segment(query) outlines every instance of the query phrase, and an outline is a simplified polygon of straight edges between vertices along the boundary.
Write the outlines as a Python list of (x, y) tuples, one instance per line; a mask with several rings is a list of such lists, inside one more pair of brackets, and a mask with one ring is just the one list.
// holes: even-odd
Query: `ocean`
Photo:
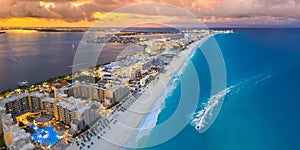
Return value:
[[(148, 114), (141, 127), (156, 124), (156, 127), (164, 124), (174, 113), (179, 105), (179, 101), (182, 100), (189, 104), (190, 99), (179, 97), (187, 92), (192, 95), (194, 90), (183, 90), (181, 85), (188, 81), (191, 84), (196, 81), (189, 81), (190, 71), (191, 67), (195, 66), (199, 78), (200, 92), (199, 102), (196, 111), (184, 112), (183, 113), (178, 124), (174, 123), (174, 128), (178, 126), (181, 122), (188, 122), (188, 124), (177, 134), (172, 138), (158, 145), (153, 144), (160, 140), (166, 134), (170, 132), (174, 132), (172, 127), (166, 128), (162, 130), (153, 129), (150, 135), (139, 139), (140, 146), (145, 146), (140, 149), (153, 150), (185, 149), (194, 150), (221, 150), (225, 149), (236, 150), (280, 150), (284, 149), (295, 150), (300, 148), (299, 125), (300, 127), (300, 104), (299, 100), (300, 94), (299, 90), (300, 80), (300, 49), (297, 47), (300, 42), (300, 29), (235, 29), (233, 34), (219, 34), (214, 36), (222, 52), (226, 66), (227, 76), (227, 88), (217, 93), (210, 93), (211, 84), (210, 69), (204, 55), (202, 54), (201, 49), (207, 48), (211, 47), (209, 40), (199, 47), (181, 74), (169, 84), (168, 92), (163, 96), (167, 97), (161, 105), (161, 109)], [(201, 116), (201, 110), (205, 110), (214, 103), (207, 101), (212, 101), (218, 103), (223, 97), (224, 99), (222, 108), (214, 123), (206, 132), (202, 133), (196, 130), (196, 125)]]
[[(186, 149), (220, 150), (224, 149), (237, 150), (266, 150), (299, 149), (300, 145), (299, 129), (300, 121), (298, 114), (300, 114), (299, 90), (300, 80), (300, 51), (298, 47), (300, 40), (300, 29), (235, 29), (233, 34), (218, 34), (215, 38), (222, 52), (226, 66), (227, 76), (227, 88), (217, 93), (211, 93), (211, 78), (208, 64), (204, 56), (201, 52), (201, 48), (211, 48), (210, 41), (203, 44), (194, 54), (184, 69), (178, 75), (174, 77), (163, 97), (164, 102), (156, 105), (161, 105), (161, 109), (149, 114), (144, 121), (143, 126), (162, 125), (176, 110), (181, 96), (187, 94), (200, 93), (197, 109), (183, 112), (178, 119), (187, 124), (179, 133), (162, 144), (150, 147), (159, 137), (172, 131), (171, 127), (162, 132), (154, 130), (149, 136), (140, 139), (141, 145), (145, 146), (145, 150)], [(66, 67), (72, 64), (76, 50), (72, 49), (72, 43), (77, 47), (84, 33), (49, 33), (38, 32), (34, 33), (12, 33), (0, 34), (0, 91), (17, 87), (17, 81), (27, 80), (32, 83), (39, 82), (62, 74), (71, 73), (71, 69)], [(207, 102), (212, 99), (217, 103), (219, 97), (224, 99), (223, 106), (216, 120), (206, 132), (200, 133), (194, 125), (199, 121), (199, 112), (210, 106)], [(182, 89), (182, 85), (192, 84), (196, 81), (190, 81), (190, 70), (194, 65), (199, 79), (200, 89)], [(98, 60), (105, 62), (116, 56), (122, 47), (114, 45)], [(189, 103), (189, 95), (181, 101)], [(174, 127), (179, 125), (175, 123)]]

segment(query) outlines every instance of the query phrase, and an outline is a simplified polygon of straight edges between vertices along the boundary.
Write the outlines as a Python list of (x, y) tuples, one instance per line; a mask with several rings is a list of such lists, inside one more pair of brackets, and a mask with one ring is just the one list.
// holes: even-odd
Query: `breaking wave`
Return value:
[(172, 95), (172, 91), (176, 88), (178, 84), (179, 78), (178, 76), (174, 76), (171, 80), (163, 94), (162, 94), (154, 104), (152, 108), (148, 114), (145, 117), (139, 128), (138, 133), (136, 137), (136, 140), (138, 140), (150, 134), (150, 132), (144, 132), (146, 131), (150, 131), (146, 129), (150, 129), (153, 128), (156, 126), (158, 119), (159, 115), (161, 112), (165, 107), (165, 99), (166, 99)]
[[(172, 95), (173, 91), (175, 90), (178, 85), (180, 78), (180, 77), (184, 72), (186, 68), (191, 62), (191, 60), (195, 55), (199, 47), (196, 46), (192, 51), (187, 58), (181, 65), (177, 71), (176, 71), (171, 79), (168, 84), (165, 90), (161, 96), (158, 99), (153, 106), (152, 109), (149, 114), (146, 115), (144, 119), (139, 128), (135, 137), (135, 141), (137, 141), (141, 139), (150, 135), (150, 133), (148, 129), (154, 128), (157, 124), (159, 115), (164, 108), (166, 107), (165, 104), (165, 100)], [(144, 132), (147, 130), (149, 132)]]

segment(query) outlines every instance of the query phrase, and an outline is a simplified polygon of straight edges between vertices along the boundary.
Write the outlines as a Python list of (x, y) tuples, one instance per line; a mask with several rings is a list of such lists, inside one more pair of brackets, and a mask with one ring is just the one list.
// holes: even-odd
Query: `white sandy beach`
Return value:
[[(114, 114), (111, 117), (118, 121), (114, 124), (110, 122), (110, 128), (104, 128), (105, 133), (99, 140), (96, 135), (91, 139), (93, 145), (90, 144), (91, 142), (86, 142), (87, 145), (91, 145), (89, 149), (103, 149), (107, 150), (120, 149), (124, 148), (129, 142), (139, 129), (140, 126), (145, 116), (149, 111), (153, 111), (160, 108), (153, 108), (153, 106), (160, 97), (164, 92), (166, 88), (174, 73), (178, 70), (193, 51), (197, 47), (213, 35), (210, 35), (198, 41), (193, 43), (185, 50), (179, 53), (178, 57), (176, 57), (171, 61), (170, 65), (166, 66), (164, 73), (159, 73), (159, 79), (154, 80), (145, 88), (145, 92), (124, 112), (118, 111)], [(67, 149), (80, 149), (75, 144)], [(83, 149), (88, 149), (86, 145)]]

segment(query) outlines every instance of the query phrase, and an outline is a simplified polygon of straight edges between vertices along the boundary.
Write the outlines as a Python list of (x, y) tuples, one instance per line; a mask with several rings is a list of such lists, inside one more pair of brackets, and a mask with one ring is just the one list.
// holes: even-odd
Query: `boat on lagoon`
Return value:
[(17, 82), (20, 87), (29, 86), (30, 83), (28, 81), (24, 80), (25, 81)]

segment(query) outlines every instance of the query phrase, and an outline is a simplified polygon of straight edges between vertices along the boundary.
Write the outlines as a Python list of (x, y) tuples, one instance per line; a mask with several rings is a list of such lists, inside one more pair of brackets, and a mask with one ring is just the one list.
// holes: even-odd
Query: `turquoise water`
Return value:
[(39, 128), (35, 126), (31, 126), (29, 127), (36, 131), (34, 132), (36, 133), (32, 134), (32, 137), (31, 137), (34, 142), (37, 142), (41, 144), (45, 142), (49, 142), (50, 146), (52, 146), (60, 140), (60, 139), (57, 135), (57, 131), (51, 126), (47, 126), (42, 129)]
[[(181, 118), (182, 122), (189, 121), (189, 123), (181, 132), (171, 139), (158, 146), (143, 148), (149, 150), (174, 149), (221, 150), (225, 149), (236, 150), (264, 150), (268, 149), (273, 150), (278, 150), (287, 149), (291, 150), (300, 148), (300, 140), (299, 133), (300, 119), (297, 114), (300, 114), (299, 90), (300, 80), (300, 49), (297, 47), (300, 42), (300, 29), (236, 29), (234, 34), (226, 34), (216, 35), (215, 37), (222, 51), (226, 65), (227, 73), (227, 85), (229, 92), (224, 95), (225, 99), (220, 113), (211, 127), (205, 133), (200, 133), (196, 130), (193, 121), (197, 122), (197, 117), (191, 112), (184, 112)], [(210, 98), (210, 90), (211, 84), (208, 64), (200, 50), (197, 50), (189, 65), (180, 77), (181, 81), (176, 81), (175, 88), (166, 99), (158, 118), (156, 125), (161, 125), (173, 114), (177, 107), (181, 96), (187, 91), (181, 89), (182, 82), (189, 82), (189, 84), (194, 84), (189, 79), (190, 74), (191, 62), (195, 65), (199, 79), (200, 89), (200, 94), (199, 103), (195, 114), (207, 106), (207, 102)], [(172, 127), (163, 131), (153, 130), (147, 140), (143, 139), (142, 142), (149, 146), (167, 132), (172, 132)], [(201, 46), (202, 49), (211, 47), (209, 40)], [(183, 100), (189, 102), (188, 97)]]

